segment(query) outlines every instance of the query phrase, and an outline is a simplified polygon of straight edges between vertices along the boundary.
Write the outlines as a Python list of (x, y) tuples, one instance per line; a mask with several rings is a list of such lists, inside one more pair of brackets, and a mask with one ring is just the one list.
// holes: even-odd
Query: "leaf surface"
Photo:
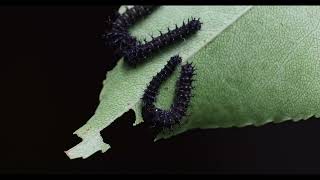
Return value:
[[(100, 95), (100, 103), (93, 117), (82, 127), (74, 133), (84, 140), (79, 144), (66, 152), (71, 159), (80, 157), (85, 158), (100, 150), (104, 153), (110, 146), (104, 143), (99, 132), (106, 127), (124, 113), (132, 108), (136, 113), (136, 124), (142, 122), (140, 100), (147, 85), (155, 74), (161, 70), (171, 56), (178, 54), (183, 58), (183, 65), (186, 61), (193, 62), (197, 70), (194, 93), (188, 112), (190, 116), (186, 117), (181, 125), (175, 127), (173, 131), (160, 133), (156, 139), (168, 138), (174, 135), (196, 128), (206, 129), (211, 128), (241, 127), (249, 125), (259, 126), (271, 122), (279, 123), (288, 120), (296, 121), (314, 116), (318, 117), (320, 112), (320, 61), (319, 57), (320, 33), (319, 29), (320, 17), (320, 7), (313, 6), (176, 6), (162, 6), (153, 13), (130, 29), (131, 34), (141, 39), (146, 37), (150, 40), (148, 34), (159, 35), (159, 30), (166, 32), (167, 27), (174, 28), (176, 23), (179, 26), (190, 17), (199, 17), (203, 24), (201, 30), (193, 36), (180, 43), (167, 47), (137, 68), (129, 68), (121, 59), (113, 70), (107, 73), (107, 77)], [(163, 108), (168, 108), (172, 102), (175, 85), (180, 69), (178, 69), (161, 88), (157, 105)]]

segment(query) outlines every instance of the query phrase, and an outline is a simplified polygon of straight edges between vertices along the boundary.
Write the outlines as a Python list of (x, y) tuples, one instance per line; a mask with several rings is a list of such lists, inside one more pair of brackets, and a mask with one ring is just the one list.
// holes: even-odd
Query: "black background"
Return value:
[(105, 28), (104, 20), (118, 6), (60, 6), (14, 7), (0, 7), (1, 75), (1, 107), (0, 154), (0, 173), (88, 173), (92, 172), (107, 173), (196, 173), (320, 173), (320, 121), (314, 118), (307, 121), (293, 122), (287, 122), (279, 124), (270, 124), (257, 128), (253, 127), (205, 130), (194, 130), (169, 139), (153, 143), (153, 135), (143, 126), (132, 127), (134, 113), (129, 111), (102, 132), (103, 139), (113, 147), (104, 154), (98, 152), (85, 160), (80, 159), (70, 160), (63, 152), (79, 143), (80, 139), (71, 133), (81, 127), (93, 114), (99, 102), (98, 98), (106, 72), (114, 66), (111, 50), (105, 47), (103, 42), (99, 37)]

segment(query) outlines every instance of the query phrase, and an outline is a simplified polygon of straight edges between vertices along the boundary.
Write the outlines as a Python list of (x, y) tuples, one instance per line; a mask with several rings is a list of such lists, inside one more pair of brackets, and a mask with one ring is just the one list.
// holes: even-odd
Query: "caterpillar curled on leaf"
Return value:
[(128, 29), (130, 27), (134, 24), (140, 19), (150, 14), (155, 10), (157, 6), (135, 6), (131, 8), (127, 8), (126, 11), (122, 14), (117, 13), (107, 20), (107, 25), (108, 23), (109, 25), (112, 20), (111, 26), (111, 30), (107, 30), (102, 36), (102, 38), (106, 41), (106, 45), (120, 49), (120, 52), (137, 45), (141, 43), (134, 37), (129, 34)]
[(158, 6), (135, 6), (131, 8), (129, 8), (127, 7), (125, 12), (117, 17), (113, 23), (112, 24), (112, 28), (113, 30), (124, 31), (128, 31), (128, 28), (132, 26), (134, 24), (139, 20), (151, 14)]
[(105, 21), (106, 29), (106, 31), (110, 31), (112, 28), (113, 24), (120, 15), (120, 13), (116, 10), (114, 10), (111, 15), (108, 16)]
[(142, 116), (145, 122), (152, 127), (159, 129), (172, 128), (175, 124), (179, 124), (184, 116), (185, 116), (192, 96), (191, 92), (193, 88), (192, 85), (194, 73), (195, 70), (191, 63), (187, 63), (181, 67), (181, 70), (179, 80), (177, 81), (174, 101), (169, 110), (163, 110), (155, 106), (156, 98), (161, 84), (172, 74), (175, 69), (181, 62), (181, 57), (177, 56), (173, 56), (168, 62), (162, 70), (155, 76), (153, 78), (147, 87), (142, 98)]
[(128, 32), (116, 31), (112, 31), (108, 33), (107, 33), (105, 37), (104, 37), (106, 41), (106, 45), (115, 49), (119, 49), (120, 52), (122, 52), (133, 47), (138, 45), (141, 44), (135, 37), (131, 36)]
[(145, 91), (145, 92), (142, 98), (144, 104), (152, 104), (156, 101), (156, 97), (158, 93), (160, 86), (165, 80), (167, 80), (174, 71), (179, 64), (180, 64), (182, 60), (180, 56), (177, 55), (170, 58), (170, 59), (161, 71), (156, 74), (157, 75), (153, 77)]
[(155, 51), (159, 50), (165, 46), (167, 46), (176, 42), (180, 40), (183, 40), (189, 36), (195, 33), (199, 30), (201, 29), (201, 25), (200, 18), (199, 19), (193, 18), (190, 19), (192, 20), (188, 19), (187, 23), (183, 22), (183, 25), (180, 27), (177, 26), (177, 24), (175, 29), (171, 30), (168, 27), (168, 32), (164, 34), (161, 31), (159, 36), (157, 37), (152, 37), (152, 41), (148, 41), (144, 40), (145, 42), (144, 44), (140, 43), (135, 46), (124, 51), (123, 53), (124, 57), (124, 61), (131, 65), (135, 66), (143, 61), (148, 57), (154, 53)]

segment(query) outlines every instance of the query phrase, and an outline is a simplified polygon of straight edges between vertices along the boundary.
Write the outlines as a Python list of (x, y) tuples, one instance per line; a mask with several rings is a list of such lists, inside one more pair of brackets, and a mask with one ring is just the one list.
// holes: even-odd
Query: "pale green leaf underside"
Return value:
[[(149, 59), (147, 63), (134, 69), (127, 67), (121, 59), (117, 66), (107, 74), (107, 78), (100, 96), (100, 103), (94, 116), (82, 127), (74, 133), (84, 140), (73, 148), (66, 152), (71, 159), (80, 157), (85, 158), (97, 151), (106, 151), (110, 146), (105, 144), (100, 136), (100, 131), (129, 109), (134, 109), (136, 113), (136, 124), (142, 121), (140, 110), (140, 99), (146, 86), (151, 79), (163, 66), (170, 57), (176, 54), (182, 56), (184, 62), (194, 62), (197, 72), (194, 94), (188, 112), (190, 116), (184, 119), (184, 123), (174, 129), (173, 133), (161, 133), (158, 138), (166, 138), (196, 128), (213, 128), (240, 127), (250, 125), (258, 126), (270, 122), (281, 122), (287, 120), (300, 120), (314, 116), (318, 117), (320, 108), (320, 62), (319, 55), (320, 33), (319, 29), (320, 17), (320, 7), (286, 6), (257, 6), (253, 7), (241, 6), (162, 6), (145, 20), (140, 22), (130, 30), (132, 34), (142, 39), (148, 34), (159, 35), (158, 30), (166, 31), (167, 27), (173, 28), (175, 24), (181, 25), (183, 21), (190, 17), (200, 17), (203, 24), (202, 29), (194, 36), (181, 43), (167, 48), (160, 53)], [(164, 108), (169, 106), (172, 101), (175, 83), (180, 71), (176, 71), (172, 77), (161, 87), (158, 105)]]

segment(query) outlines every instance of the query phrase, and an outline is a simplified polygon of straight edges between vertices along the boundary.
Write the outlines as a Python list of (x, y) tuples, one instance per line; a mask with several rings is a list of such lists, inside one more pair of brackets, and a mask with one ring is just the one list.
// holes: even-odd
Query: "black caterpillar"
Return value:
[(185, 39), (185, 38), (201, 29), (201, 24), (200, 19), (191, 18), (191, 20), (189, 20), (189, 18), (187, 23), (183, 22), (183, 25), (179, 28), (176, 24), (176, 27), (173, 31), (168, 28), (168, 32), (164, 34), (161, 31), (159, 36), (154, 38), (152, 36), (152, 40), (143, 44), (142, 43), (138, 43), (123, 51), (124, 59), (124, 61), (130, 65), (134, 66), (140, 63), (148, 57), (157, 50), (165, 46), (172, 44), (177, 41)]
[(156, 96), (158, 95), (160, 86), (173, 72), (176, 68), (181, 62), (181, 57), (177, 56), (170, 57), (170, 59), (161, 71), (156, 74), (153, 78), (146, 89), (144, 94), (142, 98), (142, 114), (144, 121), (152, 127), (155, 127), (159, 129), (172, 128), (176, 124), (180, 123), (184, 115), (186, 115), (187, 109), (189, 106), (191, 96), (192, 85), (195, 68), (189, 63), (182, 66), (179, 79), (177, 84), (176, 91), (176, 95), (174, 101), (169, 110), (164, 110), (157, 108), (154, 104), (156, 101)]
[(119, 53), (129, 48), (137, 45), (140, 44), (135, 37), (131, 36), (128, 31), (129, 26), (130, 27), (140, 19), (150, 14), (155, 10), (157, 6), (135, 6), (131, 8), (127, 8), (126, 10), (123, 14), (119, 14), (118, 12), (111, 17), (107, 20), (107, 24), (111, 25), (111, 30), (106, 31), (102, 36), (103, 39), (106, 40), (106, 45), (109, 46), (114, 47), (117, 49), (119, 49)]
[(129, 9), (128, 7), (126, 10), (123, 14), (119, 15), (118, 16), (114, 22), (113, 21), (112, 26), (113, 30), (124, 31), (128, 31), (128, 28), (138, 21), (138, 20), (151, 14), (157, 7), (158, 6), (135, 6)]

